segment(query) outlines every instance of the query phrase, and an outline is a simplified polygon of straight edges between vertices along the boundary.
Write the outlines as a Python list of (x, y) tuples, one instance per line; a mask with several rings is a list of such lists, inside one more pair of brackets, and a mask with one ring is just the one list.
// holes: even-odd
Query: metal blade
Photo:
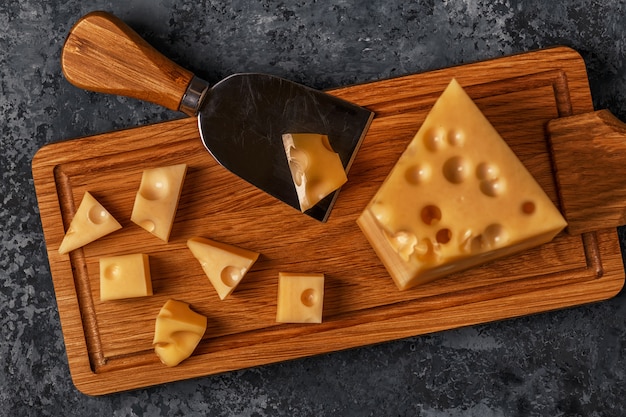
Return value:
[[(282, 133), (317, 133), (327, 135), (334, 151), (338, 153), (347, 173), (374, 115), (368, 110), (330, 95), (284, 79), (264, 74), (235, 74), (214, 85), (208, 92), (198, 116), (201, 136), (204, 145), (220, 164), (253, 185), (299, 210), (299, 204), (282, 141)], [(320, 221), (326, 221), (337, 195), (337, 190), (305, 213)]]

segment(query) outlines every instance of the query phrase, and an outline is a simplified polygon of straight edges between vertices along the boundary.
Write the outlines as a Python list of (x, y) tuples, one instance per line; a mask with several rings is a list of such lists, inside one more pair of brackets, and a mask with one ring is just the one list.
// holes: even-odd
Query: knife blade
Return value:
[[(252, 73), (234, 74), (212, 85), (162, 55), (120, 19), (110, 13), (99, 11), (85, 15), (71, 29), (63, 47), (61, 65), (66, 79), (76, 87), (103, 93), (121, 95), (155, 103), (197, 117), (200, 135), (205, 147), (221, 165), (243, 179), (274, 197), (299, 210), (299, 202), (282, 142), (282, 133), (315, 133), (327, 135), (334, 151), (338, 154), (347, 173), (373, 118), (374, 112), (326, 93), (272, 75)], [(326, 221), (339, 192), (337, 189), (305, 213), (319, 221)]]

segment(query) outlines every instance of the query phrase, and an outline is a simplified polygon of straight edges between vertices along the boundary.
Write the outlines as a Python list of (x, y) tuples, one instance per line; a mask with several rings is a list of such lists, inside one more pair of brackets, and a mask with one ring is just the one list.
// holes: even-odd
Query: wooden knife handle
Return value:
[(607, 110), (554, 119), (549, 122), (548, 130), (562, 209), (568, 224), (567, 231), (573, 235), (626, 225), (626, 125)]
[(120, 19), (108, 13), (99, 11), (87, 14), (76, 23), (70, 31), (62, 51), (61, 64), (63, 72), (68, 81), (77, 87), (98, 92), (125, 96), (155, 103), (173, 110), (179, 110), (182, 99), (194, 74), (181, 67), (164, 56), (150, 45)]

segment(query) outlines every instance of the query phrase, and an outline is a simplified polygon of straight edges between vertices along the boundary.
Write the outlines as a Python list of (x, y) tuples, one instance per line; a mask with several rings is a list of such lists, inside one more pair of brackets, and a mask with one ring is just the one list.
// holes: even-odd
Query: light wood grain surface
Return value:
[[(335, 90), (331, 93), (376, 111), (376, 115), (327, 223), (320, 223), (255, 189), (217, 165), (201, 144), (195, 119), (189, 118), (46, 145), (33, 159), (33, 173), (71, 374), (77, 387), (86, 394), (98, 395), (261, 365), (422, 334), (604, 300), (618, 293), (624, 282), (624, 272), (616, 229), (607, 228), (580, 235), (561, 234), (550, 244), (400, 293), (356, 225), (356, 220), (426, 116), (427, 112), (453, 76), (459, 81), (556, 204), (560, 205), (546, 129), (550, 119), (593, 111), (584, 63), (577, 53), (567, 48), (556, 48)], [(170, 241), (167, 245), (130, 222), (130, 215), (143, 168), (185, 162), (189, 167)], [(207, 332), (193, 356), (173, 369), (160, 364), (151, 346), (156, 314), (168, 298), (184, 300), (209, 319)], [(259, 260), (230, 297), (221, 302), (185, 242), (191, 236), (202, 236), (261, 252)], [(279, 324), (275, 323), (278, 272), (320, 272), (326, 275), (323, 324)], [(98, 257), (142, 251), (149, 254), (155, 295), (148, 298), (99, 302)], [(70, 254), (61, 256), (56, 250), (84, 192), (89, 191), (121, 222), (123, 229)]]

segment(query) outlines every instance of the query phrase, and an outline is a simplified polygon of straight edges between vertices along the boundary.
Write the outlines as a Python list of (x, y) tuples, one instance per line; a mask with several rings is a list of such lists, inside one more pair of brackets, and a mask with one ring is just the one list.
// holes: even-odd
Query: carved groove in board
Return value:
[(557, 109), (560, 117), (570, 116), (573, 115), (573, 108), (567, 80), (567, 76), (564, 72), (560, 72), (559, 76), (555, 78), (553, 86), (555, 93), (555, 97), (557, 101)]
[[(70, 260), (77, 299), (81, 313), (80, 317), (85, 336), (90, 366), (93, 372), (98, 372), (98, 368), (106, 364), (106, 359), (104, 356), (97, 323), (95, 308), (91, 294), (91, 287), (83, 248), (80, 248), (69, 253)], [(53, 170), (56, 188), (59, 199), (63, 221), (66, 231), (76, 211), (76, 208), (72, 196), (70, 179), (63, 171), (59, 164)]]
[[(560, 70), (560, 75), (553, 80), (552, 87), (554, 92), (554, 96), (556, 100), (556, 106), (559, 117), (571, 116), (573, 113), (573, 109), (567, 79), (567, 75)], [(558, 204), (561, 213), (564, 213), (562, 199), (558, 181), (555, 181), (555, 185), (559, 201)], [(549, 149), (551, 170), (556, 179), (556, 163), (554, 159), (554, 153)], [(588, 252), (587, 244), (583, 244), (588, 261), (590, 258)], [(546, 130), (546, 140), (549, 141), (549, 135)], [(583, 243), (585, 243), (585, 239), (583, 235)], [(597, 244), (597, 241), (593, 241)]]
[(98, 372), (98, 368), (106, 364), (106, 360), (103, 353), (96, 316), (95, 308), (91, 294), (91, 287), (84, 254), (83, 248), (70, 252), (70, 258), (73, 266), (73, 273), (78, 301), (80, 307), (82, 323), (88, 348), (90, 366), (94, 372)]
[[(557, 103), (564, 100), (563, 104), (559, 104), (559, 116), (571, 114), (572, 110), (567, 87), (566, 74), (561, 70), (548, 70), (502, 80), (489, 81), (479, 84), (463, 85), (463, 80), (459, 81), (464, 89), (473, 100), (477, 100), (499, 96), (526, 90), (549, 86), (553, 87)], [(407, 112), (432, 108), (433, 103), (441, 94), (446, 85), (442, 85), (441, 91), (437, 91), (430, 94), (421, 94), (415, 97), (412, 96), (381, 101), (370, 107), (375, 112), (378, 119)], [(562, 109), (565, 114), (560, 114)]]
[[(463, 88), (473, 100), (476, 100), (514, 93), (525, 90), (536, 89), (542, 87), (551, 86), (555, 89), (555, 93), (558, 102), (558, 95), (563, 94), (563, 90), (559, 89), (558, 92), (555, 87), (565, 75), (562, 70), (549, 70), (501, 80), (492, 81), (481, 84), (474, 84)], [(559, 84), (567, 90), (567, 85)], [(565, 89), (565, 94), (569, 96)]]
[[(68, 228), (72, 218), (70, 215), (76, 212), (76, 208), (72, 197), (70, 180), (68, 175), (66, 174), (61, 165), (56, 165), (53, 170), (54, 179), (61, 210), (61, 216), (65, 231)], [(62, 210), (65, 206), (68, 210)]]
[(601, 278), (604, 274), (604, 270), (601, 257), (601, 252), (598, 246), (597, 233), (595, 232), (589, 232), (582, 235), (583, 242), (583, 246), (585, 250), (586, 261), (588, 268), (594, 272), (595, 274), (594, 278)]
[[(562, 71), (557, 71), (559, 75), (554, 78), (553, 86), (557, 110), (560, 117), (573, 116), (573, 108), (567, 78), (567, 74)], [(587, 266), (594, 274), (592, 278), (597, 279), (602, 277), (604, 273), (600, 254), (600, 250), (598, 246), (597, 234), (593, 232), (582, 234), (583, 246), (586, 258)], [(554, 160), (554, 154), (550, 151), (551, 157), (550, 161), (553, 174), (554, 175), (556, 171), (556, 164)], [(557, 180), (556, 185), (557, 193), (559, 197), (559, 204), (562, 212), (562, 202), (561, 192)], [(545, 136), (549, 138), (550, 134)]]

